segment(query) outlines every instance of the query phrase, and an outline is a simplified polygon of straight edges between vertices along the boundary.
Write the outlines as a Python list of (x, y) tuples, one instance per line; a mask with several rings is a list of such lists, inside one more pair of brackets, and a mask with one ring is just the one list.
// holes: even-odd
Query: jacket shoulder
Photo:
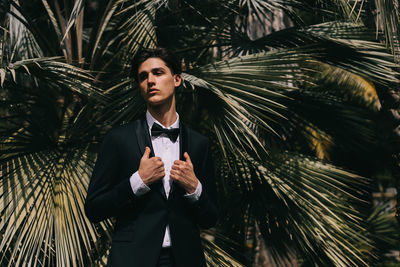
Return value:
[(140, 125), (141, 121), (140, 119), (133, 121), (120, 125), (115, 126), (110, 129), (106, 132), (105, 136), (116, 136), (128, 134), (132, 134), (131, 131)]
[(136, 120), (128, 123), (112, 127), (112, 128), (107, 131), (106, 132), (103, 138), (103, 143), (111, 143), (116, 144), (120, 142), (118, 141), (124, 140), (128, 137), (132, 137), (133, 139), (136, 134), (135, 130), (135, 128), (140, 126), (141, 121), (140, 120)]

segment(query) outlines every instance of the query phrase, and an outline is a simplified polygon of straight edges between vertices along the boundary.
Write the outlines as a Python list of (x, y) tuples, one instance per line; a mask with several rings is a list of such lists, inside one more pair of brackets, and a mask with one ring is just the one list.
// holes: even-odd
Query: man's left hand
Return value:
[(187, 193), (192, 194), (196, 189), (198, 184), (198, 180), (195, 174), (193, 169), (193, 165), (189, 156), (187, 152), (185, 152), (184, 155), (185, 161), (177, 160), (175, 160), (170, 172), (170, 178), (174, 181), (175, 181), (186, 190)]

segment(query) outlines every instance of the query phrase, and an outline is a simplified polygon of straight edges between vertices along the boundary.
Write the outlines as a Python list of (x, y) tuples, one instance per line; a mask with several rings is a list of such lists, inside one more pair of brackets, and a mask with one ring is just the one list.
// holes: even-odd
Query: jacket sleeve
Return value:
[(206, 149), (198, 177), (201, 181), (202, 185), (202, 191), (200, 197), (198, 201), (193, 202), (197, 222), (200, 227), (206, 229), (215, 226), (217, 222), (218, 218), (217, 196), (216, 187), (215, 175), (214, 170), (214, 163), (212, 159), (209, 143), (207, 139)]
[(120, 180), (119, 170), (120, 168), (120, 162), (118, 150), (118, 140), (111, 130), (105, 137), (101, 145), (97, 160), (95, 165), (89, 185), (87, 195), (85, 202), (85, 212), (90, 221), (95, 223), (117, 215), (128, 205), (134, 201), (136, 197), (133, 192), (130, 185), (129, 179)]

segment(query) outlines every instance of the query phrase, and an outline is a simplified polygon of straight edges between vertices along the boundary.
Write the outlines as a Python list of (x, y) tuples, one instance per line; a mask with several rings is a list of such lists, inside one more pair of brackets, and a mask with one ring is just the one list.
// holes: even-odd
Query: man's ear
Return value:
[(175, 87), (179, 87), (181, 85), (182, 79), (180, 74), (174, 74), (174, 79)]

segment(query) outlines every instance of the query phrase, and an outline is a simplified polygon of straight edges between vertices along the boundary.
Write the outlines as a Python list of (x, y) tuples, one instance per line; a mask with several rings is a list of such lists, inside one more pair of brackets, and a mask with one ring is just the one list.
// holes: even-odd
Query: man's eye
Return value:
[(139, 77), (139, 81), (142, 81), (146, 79), (147, 78), (147, 74), (140, 74)]

